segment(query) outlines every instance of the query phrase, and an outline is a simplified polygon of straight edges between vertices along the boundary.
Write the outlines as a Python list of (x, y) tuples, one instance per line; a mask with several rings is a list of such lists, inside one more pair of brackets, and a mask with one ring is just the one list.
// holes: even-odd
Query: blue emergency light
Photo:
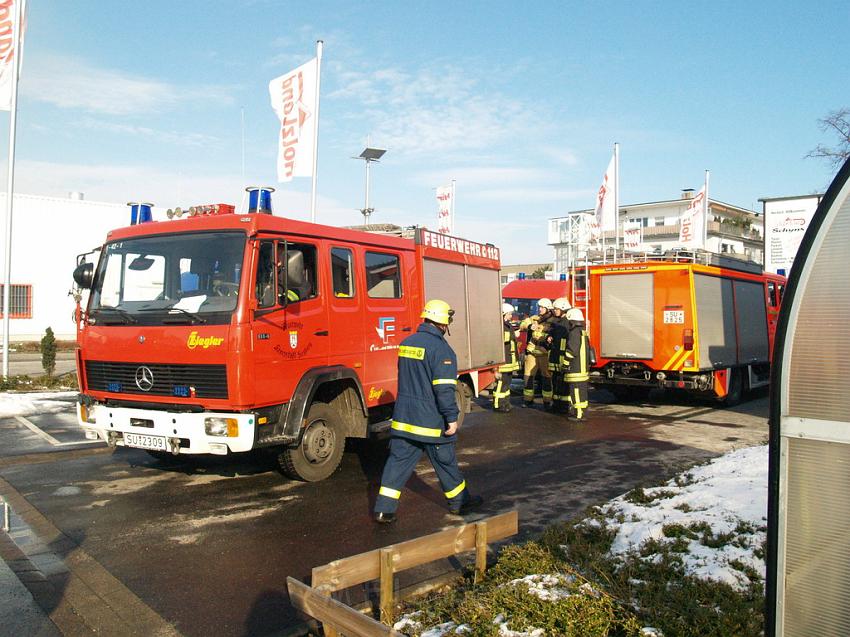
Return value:
[(525, 280), (526, 276), (527, 275), (523, 272), (521, 272), (517, 274), (519, 280)]
[(272, 214), (271, 192), (274, 192), (274, 188), (266, 186), (259, 187), (252, 186), (245, 189), (249, 194), (249, 203), (248, 212), (253, 213)]
[(561, 273), (559, 277), (560, 282), (561, 281), (565, 281), (567, 280), (567, 276), (565, 273)]
[(154, 204), (148, 203), (129, 202), (127, 205), (131, 208), (131, 221), (130, 225), (135, 225), (152, 221), (152, 208)]

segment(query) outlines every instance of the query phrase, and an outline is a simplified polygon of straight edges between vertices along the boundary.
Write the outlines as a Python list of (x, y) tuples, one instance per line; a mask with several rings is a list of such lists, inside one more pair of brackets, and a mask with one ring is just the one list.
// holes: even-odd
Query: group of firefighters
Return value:
[(523, 404), (528, 407), (534, 404), (535, 382), (538, 374), (541, 380), (542, 400), (545, 408), (581, 420), (588, 405), (588, 385), (591, 354), (583, 313), (579, 308), (572, 307), (567, 298), (554, 299), (542, 298), (538, 302), (538, 314), (524, 319), (516, 330), (512, 321), (515, 310), (513, 306), (507, 303), (502, 306), (504, 324), (505, 364), (500, 367), (496, 387), (493, 393), (494, 409), (498, 411), (510, 411), (510, 382), (514, 372), (519, 370), (517, 338), (520, 333), (526, 332), (526, 345), (523, 372), (524, 387), (523, 394)]

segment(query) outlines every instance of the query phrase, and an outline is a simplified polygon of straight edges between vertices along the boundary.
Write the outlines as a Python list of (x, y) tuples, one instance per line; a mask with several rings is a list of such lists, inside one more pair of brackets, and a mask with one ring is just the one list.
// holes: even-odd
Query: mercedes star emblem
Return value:
[(135, 383), (140, 390), (147, 392), (153, 388), (154, 384), (154, 377), (151, 369), (146, 366), (141, 366), (137, 368), (135, 375)]
[(145, 337), (144, 335), (140, 335), (138, 338), (138, 342), (141, 344), (145, 342)]

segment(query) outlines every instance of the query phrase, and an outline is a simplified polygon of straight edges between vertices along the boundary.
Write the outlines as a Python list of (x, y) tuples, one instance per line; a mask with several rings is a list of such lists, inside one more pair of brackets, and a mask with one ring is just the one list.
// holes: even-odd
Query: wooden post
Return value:
[(390, 548), (380, 549), (380, 618), (382, 623), (391, 626), (393, 621), (393, 608), (394, 602), (393, 598), (394, 572), (394, 550)]
[(475, 523), (475, 552), (476, 550), (474, 583), (478, 583), (482, 581), (485, 574), (487, 558), (487, 525), (484, 521)]
[[(340, 637), (339, 633), (331, 626), (329, 624), (323, 623), (323, 633), (324, 637)], [(333, 590), (328, 586), (323, 586), (315, 590), (322, 595), (329, 598), (333, 598), (332, 597)]]

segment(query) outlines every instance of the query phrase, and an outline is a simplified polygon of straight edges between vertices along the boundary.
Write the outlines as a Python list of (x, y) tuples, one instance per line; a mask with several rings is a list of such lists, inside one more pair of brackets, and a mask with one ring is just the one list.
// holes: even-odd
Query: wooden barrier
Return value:
[(330, 625), (352, 637), (371, 637), (381, 635), (396, 637), (404, 637), (403, 634), (365, 615), (346, 605), (323, 594), (291, 577), (287, 577), (287, 586), (291, 602), (297, 609), (314, 617), (326, 625)]
[[(393, 576), (397, 572), (472, 550), (476, 551), (475, 566), (475, 582), (479, 582), (485, 574), (488, 543), (509, 537), (518, 533), (518, 517), (516, 510), (470, 524), (444, 530), (436, 533), (335, 561), (312, 570), (312, 587), (315, 592), (328, 597), (334, 592), (374, 580), (380, 580), (380, 614), (382, 622), (391, 626), (394, 602), (393, 589)], [(333, 636), (337, 634), (333, 623), (325, 628), (325, 635)]]

